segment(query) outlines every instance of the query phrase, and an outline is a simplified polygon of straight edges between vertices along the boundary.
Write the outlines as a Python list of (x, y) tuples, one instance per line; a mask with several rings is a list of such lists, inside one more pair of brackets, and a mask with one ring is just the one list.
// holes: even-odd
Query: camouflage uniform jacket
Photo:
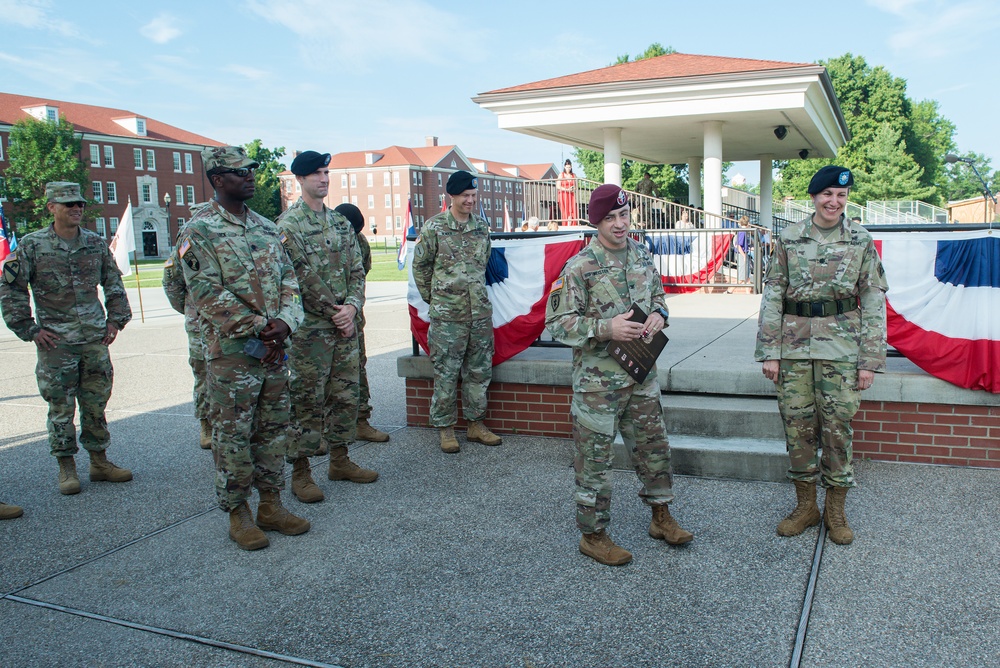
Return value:
[(445, 321), (472, 321), (492, 316), (492, 306), (486, 289), (485, 272), (491, 251), (488, 223), (473, 213), (466, 223), (459, 223), (449, 210), (433, 217), (425, 223), (416, 242), (412, 264), (414, 282), (421, 296), (429, 305), (429, 318)]
[[(621, 389), (636, 382), (604, 349), (612, 337), (612, 318), (628, 311), (633, 303), (637, 303), (647, 314), (658, 308), (667, 309), (661, 278), (647, 249), (630, 238), (627, 242), (626, 266), (622, 267), (614, 256), (594, 237), (588, 246), (567, 262), (560, 277), (553, 284), (547, 305), (546, 326), (553, 338), (573, 348), (573, 388), (575, 392), (590, 392)], [(656, 378), (655, 370), (648, 375), (646, 382)], [(621, 296), (623, 292), (630, 297), (626, 300)]]
[(344, 216), (324, 206), (324, 213), (320, 215), (312, 211), (300, 198), (280, 216), (277, 222), (281, 240), (292, 261), (299, 284), (305, 316), (304, 327), (330, 329), (334, 327), (332, 319), (336, 312), (333, 306), (352, 305), (360, 312), (365, 302), (365, 276), (360, 249), (352, 226)]
[[(179, 253), (179, 243), (165, 262), (162, 282), (163, 288), (169, 302), (174, 310), (185, 315), (185, 331), (191, 335), (200, 335), (199, 315), (193, 299), (187, 299), (187, 287), (185, 281)], [(179, 236), (183, 237), (183, 227)]]
[[(70, 345), (93, 343), (101, 340), (106, 334), (109, 321), (120, 330), (131, 320), (132, 314), (120, 272), (105, 240), (94, 232), (81, 228), (77, 245), (68, 244), (58, 236), (51, 225), (46, 229), (27, 234), (20, 242), (16, 251), (8, 257), (0, 287), (0, 304), (6, 324), (20, 339), (31, 342), (43, 327), (59, 336), (62, 343)], [(28, 291), (29, 283), (35, 304), (36, 318), (32, 317)], [(98, 297), (97, 285), (103, 287), (105, 304), (103, 309)]]
[(656, 196), (657, 193), (655, 183), (652, 179), (648, 180), (644, 178), (638, 181), (635, 187), (635, 191), (639, 194), (646, 196)]
[[(766, 277), (760, 312), (755, 357), (757, 361), (784, 359), (814, 359), (856, 363), (860, 370), (885, 371), (886, 348), (885, 301), (884, 294), (888, 287), (881, 262), (869, 233), (862, 227), (842, 217), (842, 225), (827, 239), (814, 227), (811, 217), (785, 228), (778, 238)], [(857, 297), (861, 308), (843, 314), (824, 317), (803, 317), (783, 314), (783, 300), (787, 298), (798, 302), (824, 302)]]
[(189, 294), (201, 316), (202, 333), (207, 360), (242, 351), (247, 339), (259, 335), (271, 318), (282, 319), (294, 333), (303, 320), (303, 314), (298, 286), (292, 265), (279, 240), (278, 230), (273, 223), (248, 208), (245, 223), (213, 201), (189, 219), (180, 238), (178, 252)]
[(362, 263), (365, 275), (367, 276), (370, 272), (372, 267), (371, 250), (369, 242), (363, 233), (358, 233), (356, 236), (362, 257)]

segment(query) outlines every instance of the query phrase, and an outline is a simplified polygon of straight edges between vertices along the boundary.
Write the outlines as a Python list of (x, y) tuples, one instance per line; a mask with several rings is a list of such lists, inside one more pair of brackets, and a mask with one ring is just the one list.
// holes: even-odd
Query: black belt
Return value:
[(788, 299), (784, 299), (784, 313), (801, 317), (826, 317), (846, 313), (859, 309), (857, 297), (853, 297), (823, 302), (798, 302)]

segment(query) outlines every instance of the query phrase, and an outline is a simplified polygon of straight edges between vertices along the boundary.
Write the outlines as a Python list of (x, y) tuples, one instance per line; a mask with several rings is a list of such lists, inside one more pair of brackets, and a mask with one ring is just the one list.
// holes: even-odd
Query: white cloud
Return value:
[(181, 35), (181, 31), (178, 27), (176, 18), (167, 14), (161, 14), (147, 24), (140, 28), (140, 33), (148, 39), (158, 44), (165, 44)]
[(228, 65), (225, 69), (246, 79), (253, 81), (260, 81), (270, 77), (270, 72), (262, 69), (241, 65)]
[(1000, 27), (1000, 7), (991, 0), (967, 0), (956, 2), (949, 2), (942, 0), (868, 0), (868, 4), (896, 17), (899, 23), (889, 30), (886, 43), (898, 56), (914, 59), (938, 59), (949, 55), (987, 49), (992, 46), (992, 38)]
[[(22, 76), (43, 85), (40, 90), (46, 91), (43, 96), (58, 97), (70, 93), (77, 95), (80, 87), (87, 88), (89, 92), (114, 90), (122, 81), (121, 69), (117, 61), (106, 59), (91, 52), (75, 49), (54, 49), (50, 47), (36, 49), (29, 52), (14, 54), (0, 51), (0, 68), (18, 72)], [(94, 78), (93, 72), (101, 72), (100, 80)], [(74, 97), (71, 101), (81, 101)]]
[(54, 18), (49, 15), (52, 3), (48, 0), (0, 0), (0, 14), (3, 18), (3, 22), (7, 27), (14, 26), (19, 26), (24, 28), (53, 31), (67, 36), (74, 35), (78, 32), (70, 22)]

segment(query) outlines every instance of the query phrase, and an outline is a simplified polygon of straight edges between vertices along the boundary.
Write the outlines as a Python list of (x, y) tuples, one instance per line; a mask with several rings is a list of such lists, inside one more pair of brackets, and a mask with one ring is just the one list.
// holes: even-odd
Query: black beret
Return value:
[(331, 155), (327, 153), (321, 154), (315, 151), (308, 150), (295, 157), (290, 166), (290, 171), (294, 174), (300, 176), (306, 176), (315, 172), (321, 167), (327, 166), (331, 159)]
[(629, 203), (627, 195), (621, 187), (613, 184), (603, 184), (594, 190), (591, 194), (588, 210), (588, 216), (590, 224), (595, 226), (603, 220), (611, 211), (623, 207)]
[(828, 165), (818, 170), (811, 180), (807, 192), (811, 195), (817, 194), (829, 187), (835, 187), (840, 188), (853, 186), (854, 181), (853, 176), (850, 170), (844, 167), (832, 165)]
[(453, 173), (449, 178), (446, 185), (446, 191), (449, 195), (456, 196), (470, 189), (477, 189), (477, 180), (473, 175), (468, 172), (460, 170)]
[(336, 212), (344, 216), (351, 224), (356, 234), (361, 232), (364, 226), (365, 221), (362, 213), (358, 207), (350, 203), (342, 203), (335, 208)]

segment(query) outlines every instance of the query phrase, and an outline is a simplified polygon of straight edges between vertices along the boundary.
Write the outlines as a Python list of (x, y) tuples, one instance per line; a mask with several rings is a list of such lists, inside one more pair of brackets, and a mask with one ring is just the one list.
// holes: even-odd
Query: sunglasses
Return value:
[(82, 201), (76, 201), (63, 204), (68, 208), (78, 208), (82, 209), (86, 207), (86, 203)]
[(219, 170), (214, 173), (217, 174), (233, 174), (240, 178), (244, 178), (255, 173), (255, 168), (239, 168), (237, 169), (233, 169)]

